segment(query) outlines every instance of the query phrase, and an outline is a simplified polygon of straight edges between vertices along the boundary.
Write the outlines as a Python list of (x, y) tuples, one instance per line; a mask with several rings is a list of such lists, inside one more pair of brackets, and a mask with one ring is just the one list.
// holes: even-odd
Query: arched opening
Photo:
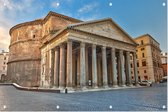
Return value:
[(6, 76), (7, 75), (3, 74), (1, 76), (0, 82), (2, 83), (6, 81)]

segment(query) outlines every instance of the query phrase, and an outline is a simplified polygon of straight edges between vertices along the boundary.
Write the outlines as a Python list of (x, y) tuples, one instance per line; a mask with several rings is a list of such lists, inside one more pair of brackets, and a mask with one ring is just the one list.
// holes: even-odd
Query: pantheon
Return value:
[[(136, 56), (136, 51), (137, 43), (133, 40), (131, 36), (124, 31), (121, 27), (110, 18), (98, 19), (100, 20), (83, 21), (76, 19), (60, 14), (53, 12), (49, 12), (47, 16), (42, 19), (39, 19), (32, 21), (19, 24), (11, 28), (10, 31), (11, 40), (9, 48), (9, 59), (8, 66), (7, 77), (9, 81), (14, 82), (22, 86), (30, 87), (53, 88), (61, 90), (65, 90), (72, 91), (80, 90), (84, 91), (90, 89), (102, 89), (119, 87), (132, 86), (132, 81), (134, 81), (135, 85), (138, 83), (137, 67)], [(130, 56), (133, 56), (134, 79), (132, 80), (130, 64)]]

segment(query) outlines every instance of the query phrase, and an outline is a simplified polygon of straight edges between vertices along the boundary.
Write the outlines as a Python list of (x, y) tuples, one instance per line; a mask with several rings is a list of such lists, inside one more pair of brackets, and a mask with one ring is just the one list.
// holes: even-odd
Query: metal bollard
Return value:
[(67, 88), (65, 88), (65, 92), (67, 95), (68, 91)]

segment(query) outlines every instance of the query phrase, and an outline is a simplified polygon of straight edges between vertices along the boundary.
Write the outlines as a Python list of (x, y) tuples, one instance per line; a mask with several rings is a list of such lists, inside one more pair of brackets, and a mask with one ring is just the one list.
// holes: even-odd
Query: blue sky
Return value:
[(85, 21), (104, 18), (110, 17), (129, 34), (134, 38), (147, 33), (151, 35), (160, 43), (160, 47), (162, 51), (167, 51), (167, 0), (0, 0), (0, 50), (8, 50), (10, 40), (9, 33), (8, 33), (10, 28), (15, 25), (22, 22), (29, 21), (45, 17), (49, 11), (52, 11), (76, 18)]

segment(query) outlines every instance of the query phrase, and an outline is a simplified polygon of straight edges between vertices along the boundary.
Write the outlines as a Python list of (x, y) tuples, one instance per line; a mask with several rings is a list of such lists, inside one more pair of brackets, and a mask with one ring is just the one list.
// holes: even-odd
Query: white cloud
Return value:
[[(10, 42), (9, 29), (15, 24), (17, 19), (22, 17), (26, 18), (29, 14), (36, 13), (36, 12), (39, 8), (38, 6), (36, 7), (32, 7), (33, 4), (35, 0), (17, 0), (19, 1), (11, 0), (0, 0), (0, 50), (7, 50), (8, 52), (8, 49)], [(20, 13), (23, 12), (25, 13)]]
[(86, 13), (92, 10), (98, 6), (98, 4), (96, 3), (92, 3), (85, 5), (77, 11), (80, 13)]
[(94, 20), (98, 19), (98, 16), (96, 15), (92, 15), (94, 16), (84, 17), (80, 17), (79, 19), (83, 21), (87, 21)]
[(55, 8), (59, 7), (60, 3), (58, 2), (52, 2), (51, 5), (51, 7)]
[(8, 51), (8, 47), (10, 42), (10, 37), (8, 33), (8, 30), (9, 28), (0, 27), (0, 33), (1, 31), (0, 36), (0, 49), (3, 50)]

